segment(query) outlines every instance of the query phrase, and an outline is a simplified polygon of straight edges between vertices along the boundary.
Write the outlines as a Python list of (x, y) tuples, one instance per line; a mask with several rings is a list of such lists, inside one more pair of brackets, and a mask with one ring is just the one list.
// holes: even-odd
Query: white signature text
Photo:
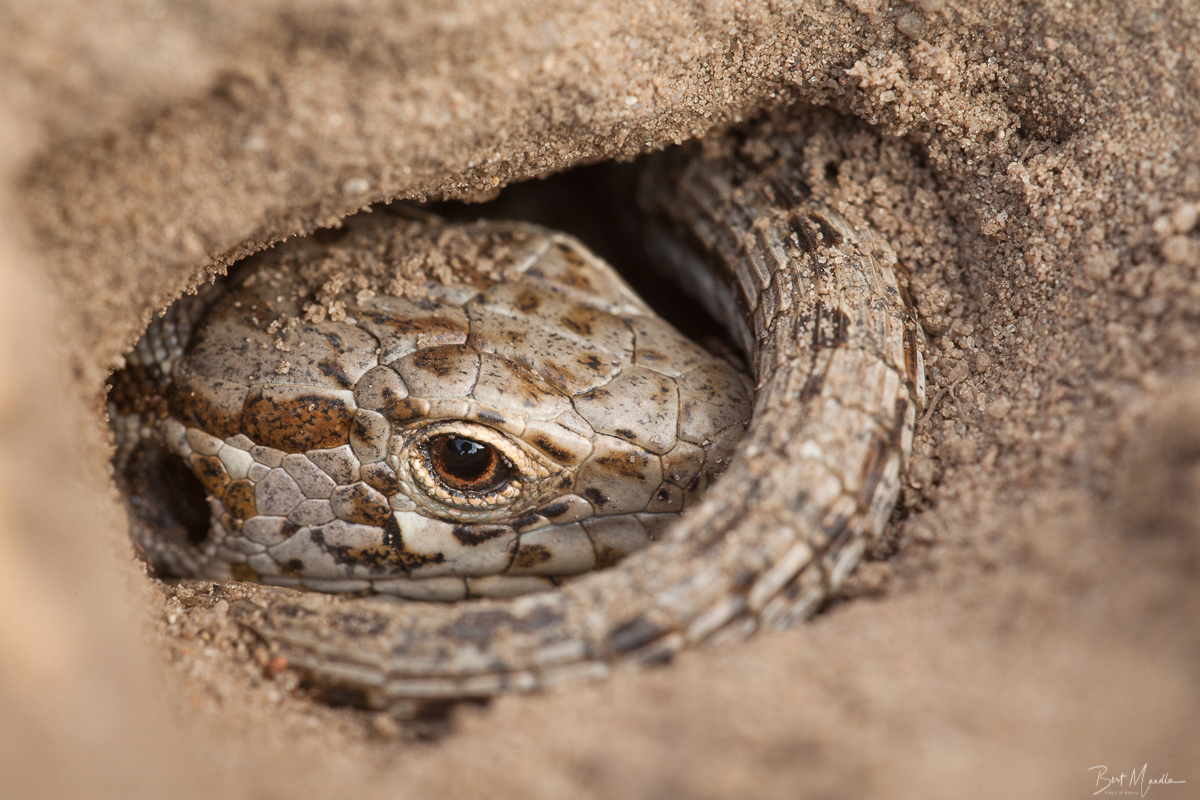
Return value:
[(1140, 768), (1115, 775), (1111, 774), (1107, 766), (1103, 765), (1092, 766), (1088, 770), (1096, 773), (1096, 790), (1092, 795), (1111, 794), (1136, 795), (1144, 798), (1152, 786), (1174, 784), (1185, 784), (1187, 781), (1172, 779), (1167, 772), (1156, 778), (1152, 776), (1147, 778), (1147, 763)]

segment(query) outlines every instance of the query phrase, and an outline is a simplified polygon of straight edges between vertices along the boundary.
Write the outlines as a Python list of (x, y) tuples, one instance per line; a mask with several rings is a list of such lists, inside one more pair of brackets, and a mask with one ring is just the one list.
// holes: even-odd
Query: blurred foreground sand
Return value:
[[(1098, 790), (1096, 766), (1189, 782), (1148, 789), (1163, 800), (1195, 796), (1200, 780), (1200, 402), (1194, 368), (1200, 347), (1200, 68), (1200, 3), (1192, 2), (736, 2), (487, 3), (198, 1), (188, 4), (11, 1), (0, 8), (0, 785), (4, 797), (380, 796), (597, 797), (1085, 797)], [(513, 181), (672, 143), (783, 103), (830, 109), (812, 115), (820, 182), (893, 241), (930, 332), (929, 383), (939, 405), (918, 430), (917, 457), (883, 559), (864, 564), (840, 603), (799, 629), (685, 654), (670, 666), (459, 712), (451, 735), (431, 744), (408, 739), (387, 719), (311, 703), (288, 673), (268, 678), (220, 606), (165, 598), (132, 564), (108, 478), (100, 394), (104, 376), (151, 315), (215, 265), (388, 198), (483, 197)]]

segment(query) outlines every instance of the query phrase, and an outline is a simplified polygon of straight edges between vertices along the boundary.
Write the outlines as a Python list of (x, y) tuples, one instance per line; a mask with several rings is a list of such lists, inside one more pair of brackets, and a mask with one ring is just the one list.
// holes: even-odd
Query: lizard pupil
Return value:
[(463, 478), (474, 478), (485, 471), (493, 456), (488, 447), (472, 440), (459, 437), (451, 437), (448, 443), (446, 466), (457, 475)]
[(462, 436), (446, 434), (434, 438), (429, 449), (433, 468), (437, 474), (447, 485), (456, 490), (477, 492), (493, 490), (508, 480), (509, 474), (507, 463), (494, 447)]

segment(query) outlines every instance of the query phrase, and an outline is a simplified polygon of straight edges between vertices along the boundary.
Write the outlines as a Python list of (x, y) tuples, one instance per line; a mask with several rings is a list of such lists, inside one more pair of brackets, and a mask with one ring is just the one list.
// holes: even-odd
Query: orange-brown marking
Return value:
[(648, 456), (637, 453), (623, 454), (617, 455), (609, 455), (596, 458), (596, 463), (612, 473), (634, 480), (645, 480), (644, 468), (648, 465)]
[(261, 385), (253, 388), (247, 398), (241, 430), (257, 443), (291, 453), (301, 453), (311, 449), (323, 449), (337, 447), (347, 442), (354, 411), (341, 397), (316, 387), (285, 385)]
[(363, 482), (357, 482), (348, 486), (340, 486), (335, 488), (330, 499), (335, 513), (346, 521), (363, 524), (381, 526), (391, 517), (391, 511), (384, 497)]
[(218, 438), (226, 438), (239, 432), (242, 421), (243, 407), (249, 388), (237, 383), (195, 375), (183, 375), (176, 377), (167, 389), (167, 400), (170, 413), (179, 421), (187, 426), (197, 427)]
[(214, 456), (192, 455), (191, 460), (191, 465), (194, 472), (204, 486), (208, 494), (217, 498), (221, 498), (230, 482), (230, 477), (224, 465), (218, 457)]
[(248, 480), (243, 479), (231, 482), (225, 490), (222, 500), (225, 508), (233, 517), (243, 520), (249, 519), (257, 514), (254, 484)]
[(395, 473), (386, 463), (377, 462), (361, 466), (360, 473), (364, 482), (381, 493), (387, 496), (393, 495), (399, 492), (401, 486)]
[(437, 377), (446, 377), (455, 373), (464, 357), (474, 362), (476, 356), (473, 350), (467, 347), (459, 345), (447, 345), (421, 350), (414, 354), (411, 360), (412, 365), (417, 368), (428, 372)]

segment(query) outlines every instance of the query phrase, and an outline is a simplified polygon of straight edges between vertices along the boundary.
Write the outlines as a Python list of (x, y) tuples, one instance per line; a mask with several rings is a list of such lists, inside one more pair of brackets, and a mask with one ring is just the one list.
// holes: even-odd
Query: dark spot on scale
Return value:
[(196, 476), (206, 489), (209, 494), (218, 498), (222, 497), (230, 481), (230, 478), (223, 464), (217, 456), (194, 456), (191, 461)]
[(503, 415), (497, 412), (486, 409), (480, 409), (477, 413), (477, 418), (480, 422), (484, 422), (489, 424), (498, 425), (505, 424), (507, 421)]
[(596, 543), (596, 556), (595, 569), (605, 569), (615, 565), (621, 561), (627, 553), (623, 550), (602, 544)]
[(802, 215), (797, 213), (791, 216), (789, 220), (789, 226), (795, 234), (796, 241), (802, 251), (807, 253), (815, 250), (818, 243), (816, 233), (810, 229)]
[(567, 286), (576, 288), (591, 292), (595, 290), (587, 274), (587, 263), (574, 249), (560, 244), (557, 249), (564, 262), (571, 268), (559, 277), (560, 282)]
[(366, 691), (362, 689), (342, 686), (312, 686), (311, 691), (323, 703), (333, 708), (360, 708), (364, 709), (371, 708), (370, 699)]
[(563, 316), (559, 320), (565, 328), (581, 336), (587, 337), (593, 335), (592, 324), (597, 314), (594, 310), (580, 306), (574, 308)]
[(799, 399), (806, 402), (817, 396), (821, 391), (824, 379), (824, 373), (813, 373), (806, 381), (799, 393)]
[(421, 350), (411, 356), (411, 362), (414, 367), (428, 372), (437, 377), (447, 377), (457, 372), (464, 359), (469, 359), (476, 364), (478, 356), (473, 350), (462, 345), (442, 345)]
[(623, 428), (619, 428), (614, 431), (616, 435), (627, 440), (632, 440), (636, 438), (636, 434), (632, 431), (628, 429)]
[(354, 388), (354, 383), (340, 366), (336, 364), (328, 362), (322, 362), (318, 364), (318, 370), (324, 375), (334, 380), (341, 388), (350, 389)]
[(847, 340), (849, 332), (853, 324), (852, 319), (841, 308), (834, 308), (831, 313), (827, 308), (826, 313), (819, 329), (820, 334), (819, 343), (825, 346), (836, 346)]
[(568, 512), (570, 507), (567, 503), (559, 501), (543, 507), (540, 511), (541, 515), (552, 520)]
[(325, 331), (321, 331), (321, 334), (326, 340), (334, 351), (338, 353), (345, 353), (345, 347), (342, 337), (338, 333), (327, 330)]
[(906, 373), (910, 379), (915, 379), (918, 373), (919, 345), (915, 333), (914, 326), (910, 325), (906, 325), (903, 339), (904, 343), (905, 365)]
[(395, 519), (385, 498), (373, 490), (364, 482), (359, 481), (348, 486), (339, 486), (335, 488), (331, 498), (335, 505), (345, 505), (342, 518), (349, 522), (381, 527), (390, 519)]
[(531, 314), (537, 311), (541, 304), (541, 298), (535, 293), (526, 289), (520, 291), (515, 299), (516, 308), (523, 313), (527, 314)]
[(599, 490), (593, 487), (590, 487), (583, 490), (582, 494), (597, 507), (603, 507), (609, 503), (609, 499)]
[(389, 403), (385, 408), (383, 412), (386, 419), (393, 424), (401, 424), (424, 415), (426, 407), (420, 399), (410, 397), (395, 400)]
[(603, 359), (596, 355), (591, 353), (577, 357), (575, 360), (577, 364), (597, 374), (603, 374), (609, 365)]
[(491, 610), (463, 613), (453, 622), (438, 628), (437, 633), (452, 640), (454, 639), (486, 645), (493, 637), (505, 631), (514, 631), (522, 633), (536, 633), (547, 628), (561, 623), (563, 618), (561, 614), (545, 607), (538, 607), (525, 617), (518, 617), (505, 611)]
[(358, 612), (359, 613), (340, 613), (334, 617), (335, 629), (353, 637), (379, 636), (387, 630), (388, 624), (387, 618), (381, 615)]
[(632, 480), (644, 480), (645, 476), (644, 469), (648, 463), (648, 458), (644, 456), (639, 457), (635, 454), (630, 456), (611, 455), (597, 458), (594, 462), (613, 473)]
[(222, 498), (222, 502), (226, 510), (236, 519), (245, 520), (257, 515), (255, 486), (250, 480), (242, 479), (230, 483), (227, 487)]
[(166, 390), (166, 401), (171, 414), (184, 425), (198, 427), (218, 438), (225, 438), (238, 432), (242, 423), (243, 407), (249, 388), (241, 384), (199, 375), (181, 375), (175, 377)]
[(835, 539), (846, 529), (852, 515), (842, 514), (838, 514), (825, 528), (823, 532), (828, 538), (831, 541)]
[(385, 522), (383, 526), (384, 533), (383, 542), (386, 546), (397, 549), (403, 549), (405, 546), (402, 537), (402, 532), (394, 515), (391, 515)]
[(539, 606), (526, 616), (516, 619), (513, 626), (516, 630), (526, 633), (533, 633), (555, 625), (561, 622), (563, 618), (562, 614), (544, 606)]
[(286, 575), (293, 577), (300, 577), (304, 569), (304, 562), (299, 559), (290, 559), (279, 566), (282, 572)]
[(641, 362), (646, 362), (660, 364), (666, 364), (669, 360), (664, 354), (652, 349), (644, 348), (638, 349), (638, 357)]
[(888, 441), (876, 437), (861, 470), (860, 477), (861, 488), (859, 495), (865, 507), (869, 507), (882, 477), (887, 455), (889, 451)]
[(453, 362), (441, 348), (433, 348), (419, 351), (412, 359), (414, 365), (439, 377), (445, 377), (451, 374), (453, 370)]
[(530, 513), (510, 521), (510, 526), (518, 530), (528, 527), (538, 522), (539, 518), (539, 515), (535, 513)]
[(780, 180), (776, 178), (772, 178), (770, 184), (775, 191), (777, 196), (783, 198), (786, 202), (789, 209), (792, 209), (800, 205), (803, 200), (811, 193), (805, 184), (799, 184), (791, 180)]
[(892, 427), (893, 436), (898, 436), (899, 431), (903, 430), (904, 422), (907, 414), (908, 406), (908, 399), (901, 397), (896, 399), (895, 410), (894, 423)]
[[(284, 604), (271, 607), (273, 611), (283, 616), (294, 619), (312, 617), (314, 612), (296, 605), (290, 604)], [(287, 562), (291, 565), (295, 560)]]
[(513, 566), (521, 568), (532, 568), (544, 563), (552, 558), (552, 553), (549, 548), (544, 545), (538, 544), (521, 546), (513, 559)]
[(485, 645), (502, 628), (511, 628), (513, 618), (511, 614), (501, 611), (484, 611), (462, 614), (452, 623), (442, 627), (438, 632), (452, 640), (457, 640)]
[(361, 415), (357, 415), (352, 419), (351, 431), (351, 435), (361, 440), (370, 441), (372, 431), (367, 417)]
[[(541, 373), (543, 378), (549, 383), (561, 392), (570, 394), (569, 386), (578, 379), (574, 374), (555, 365), (550, 363), (541, 364)], [(531, 368), (538, 366), (530, 364)]]
[[(400, 484), (394, 471), (382, 461), (377, 463), (363, 465), (360, 471), (361, 476), (366, 484), (387, 496), (393, 495), (400, 491)], [(394, 523), (394, 516), (391, 521)]]
[(650, 621), (642, 614), (632, 619), (611, 629), (606, 638), (608, 647), (614, 655), (619, 655), (636, 649), (662, 636), (667, 631)]
[(612, 398), (612, 393), (607, 387), (598, 387), (580, 396), (577, 400), (597, 402), (603, 402)]
[(465, 546), (476, 546), (490, 540), (512, 532), (512, 528), (505, 526), (477, 525), (456, 526), (451, 533), (457, 541)]
[(843, 241), (843, 237), (836, 231), (828, 221), (818, 214), (813, 213), (808, 216), (819, 225), (826, 246), (830, 247), (838, 245)]
[[(389, 544), (389, 540), (395, 541), (397, 537), (388, 535), (388, 525), (385, 521), (383, 542), (357, 547), (332, 544), (325, 539), (323, 530), (319, 528), (313, 529), (310, 535), (311, 540), (326, 551), (339, 563), (350, 564), (372, 568), (376, 574), (388, 575), (395, 574), (399, 570), (410, 572), (418, 567), (442, 563), (445, 559), (442, 553), (429, 554), (415, 553)], [(389, 521), (394, 523), (394, 517), (389, 517)]]
[(560, 462), (567, 462), (571, 457), (571, 453), (555, 444), (551, 439), (541, 435), (535, 435), (528, 439), (529, 443), (556, 460)]

